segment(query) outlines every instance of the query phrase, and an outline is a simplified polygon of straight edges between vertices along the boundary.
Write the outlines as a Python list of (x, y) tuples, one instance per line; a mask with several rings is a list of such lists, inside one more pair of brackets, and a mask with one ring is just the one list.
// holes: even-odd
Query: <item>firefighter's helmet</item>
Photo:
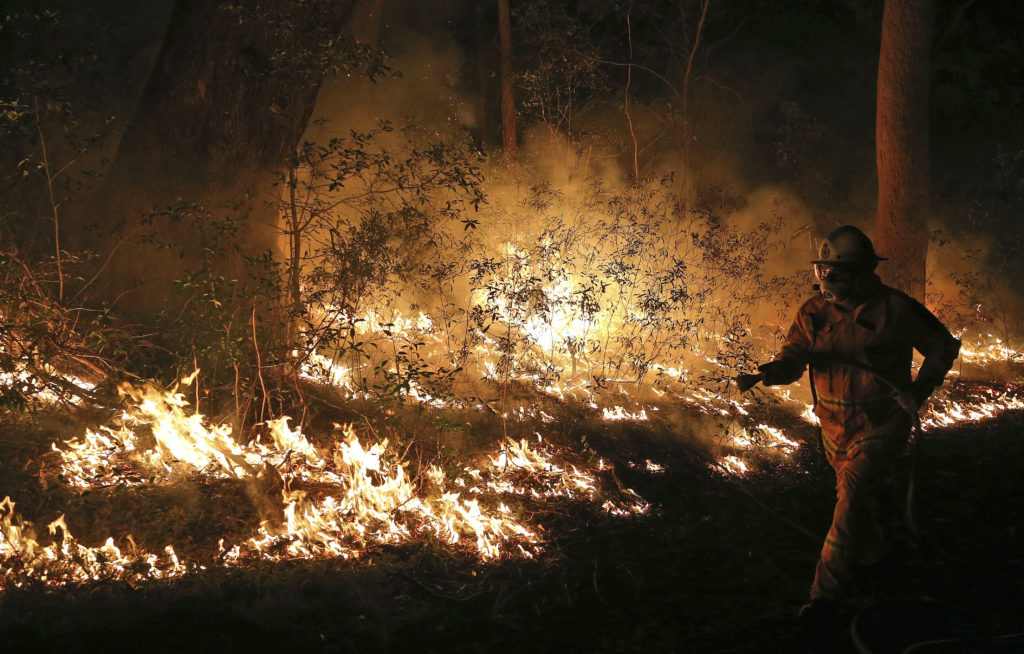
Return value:
[(851, 225), (845, 225), (832, 231), (822, 243), (819, 249), (818, 258), (811, 263), (833, 266), (864, 264), (868, 263), (873, 264), (886, 259), (878, 256), (869, 237), (856, 227)]

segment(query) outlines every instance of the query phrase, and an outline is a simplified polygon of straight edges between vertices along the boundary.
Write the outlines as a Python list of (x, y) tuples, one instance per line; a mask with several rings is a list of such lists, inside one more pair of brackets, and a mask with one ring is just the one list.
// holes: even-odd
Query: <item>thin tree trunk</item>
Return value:
[(890, 260), (879, 269), (885, 281), (919, 299), (924, 300), (928, 235), (927, 226), (929, 195), (929, 63), (935, 11), (934, 0), (885, 0), (877, 87), (876, 154), (878, 177), (878, 201), (874, 232), (876, 249)]
[(502, 125), (503, 148), (506, 155), (512, 155), (518, 150), (512, 77), (511, 38), (511, 24), (509, 0), (498, 0), (499, 27), (501, 58), (501, 85)]
[(681, 174), (684, 199), (684, 206), (687, 214), (692, 206), (695, 194), (694, 167), (692, 160), (692, 143), (693, 139), (692, 124), (689, 108), (690, 84), (693, 62), (699, 46), (710, 0), (704, 0), (693, 43), (688, 57), (683, 80), (682, 105), (683, 123), (683, 162)]
[(297, 178), (293, 167), (289, 172), (288, 182), (289, 200), (288, 210), (289, 214), (286, 219), (290, 248), (288, 260), (288, 276), (289, 298), (291, 305), (291, 314), (288, 321), (287, 345), (290, 351), (299, 347), (298, 338), (299, 318), (302, 306), (300, 279), (301, 270), (302, 228), (296, 196)]
[(632, 141), (633, 149), (633, 180), (639, 180), (639, 147), (638, 140), (632, 117), (630, 106), (630, 91), (633, 63), (633, 47), (631, 23), (631, 16), (629, 11), (627, 11), (627, 33), (629, 49), (629, 62), (627, 66), (627, 77), (624, 95), (625, 114), (627, 119), (628, 126)]
[(50, 165), (48, 152), (40, 115), (38, 97), (34, 103), (36, 126), (42, 154), (42, 170), (45, 177), (54, 226), (54, 240), (56, 269), (58, 281), (58, 301), (63, 302), (64, 296), (64, 279), (61, 248), (60, 231), (60, 215), (59, 210), (61, 203), (57, 200), (54, 189), (54, 182), (59, 172), (55, 173)]

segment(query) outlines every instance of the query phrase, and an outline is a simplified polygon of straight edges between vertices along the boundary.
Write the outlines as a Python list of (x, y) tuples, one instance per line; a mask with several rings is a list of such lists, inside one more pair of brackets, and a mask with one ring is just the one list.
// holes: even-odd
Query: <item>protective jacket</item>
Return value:
[[(807, 355), (830, 355), (858, 362), (879, 372), (922, 402), (940, 384), (958, 355), (960, 343), (933, 314), (919, 302), (902, 292), (887, 286), (881, 286), (876, 293), (852, 310), (846, 310), (818, 295), (803, 303), (776, 360), (763, 366), (764, 383), (770, 385), (790, 383), (800, 378), (807, 367)], [(837, 456), (852, 457), (862, 450), (889, 450), (905, 445), (911, 424), (910, 418), (892, 396), (892, 388), (868, 371), (848, 365), (829, 363), (811, 363), (811, 380), (815, 401), (814, 411), (821, 423), (824, 446), (830, 459)], [(915, 381), (910, 379), (914, 349), (924, 357)]]

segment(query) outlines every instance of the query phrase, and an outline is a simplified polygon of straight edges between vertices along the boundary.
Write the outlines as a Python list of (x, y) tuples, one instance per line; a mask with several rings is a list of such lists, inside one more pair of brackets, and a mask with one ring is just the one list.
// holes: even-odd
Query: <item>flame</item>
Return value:
[[(451, 475), (435, 464), (423, 468), (421, 482), (409, 476), (408, 465), (392, 452), (386, 439), (366, 445), (351, 426), (338, 426), (340, 435), (323, 448), (314, 444), (286, 417), (267, 422), (261, 436), (247, 445), (235, 442), (228, 424), (213, 424), (199, 412), (190, 411), (185, 396), (174, 388), (165, 392), (150, 383), (138, 388), (124, 383), (119, 389), (128, 406), (111, 425), (92, 430), (54, 450), (60, 455), (60, 473), (72, 487), (84, 490), (98, 487), (172, 483), (183, 475), (199, 475), (208, 479), (257, 479), (268, 469), (280, 477), (281, 515), (263, 521), (250, 539), (228, 546), (221, 540), (218, 559), (220, 565), (244, 565), (247, 561), (323, 557), (355, 558), (370, 548), (428, 537), (485, 560), (509, 556), (532, 556), (544, 547), (538, 532), (509, 503), (564, 498), (592, 502), (614, 516), (646, 514), (651, 506), (628, 488), (612, 499), (600, 489), (597, 476), (605, 468), (602, 460), (595, 469), (555, 462), (562, 452), (537, 435), (536, 443), (506, 439), (481, 468), (467, 467)], [(7, 498), (0, 504), (0, 588), (33, 578), (56, 585), (109, 578), (133, 581), (171, 577), (204, 568), (198, 562), (182, 560), (169, 544), (161, 554), (139, 550), (129, 534), (120, 538), (131, 546), (118, 545), (113, 536), (98, 547), (86, 547), (73, 538), (63, 517), (49, 524), (50, 544), (41, 545), (30, 524), (15, 513), (14, 502)]]
[[(532, 345), (533, 364), (509, 367), (501, 339), (482, 333), (473, 351), (479, 359), (483, 379), (501, 383), (503, 376), (531, 385), (539, 394), (579, 400), (594, 409), (603, 421), (648, 421), (659, 409), (658, 404), (643, 401), (644, 396), (655, 398), (658, 403), (681, 403), (702, 413), (745, 424), (750, 422), (754, 401), (693, 383), (694, 373), (669, 362), (652, 362), (653, 380), (644, 388), (628, 380), (607, 380), (596, 386), (582, 379), (580, 349), (570, 349), (581, 339), (613, 338), (623, 323), (621, 317), (612, 317), (599, 311), (584, 320), (570, 302), (575, 287), (567, 270), (549, 271), (540, 297), (532, 300), (479, 291), (473, 298), (480, 306), (485, 305), (505, 322), (507, 329), (518, 329), (523, 339)], [(957, 393), (938, 396), (921, 416), (924, 428), (945, 427), (991, 418), (1006, 410), (1024, 408), (1024, 400), (1013, 394), (980, 392)], [(791, 455), (800, 444), (776, 427), (762, 422), (732, 431), (730, 446), (742, 451), (773, 450), (784, 456)], [(409, 319), (394, 311), (385, 328), (427, 345), (425, 356), (439, 358), (430, 348), (448, 352), (433, 324), (422, 315)], [(965, 346), (961, 351), (965, 360), (983, 364), (999, 360), (1017, 360), (1021, 355), (991, 334), (976, 347)], [(788, 388), (768, 390), (782, 405), (791, 405), (809, 426), (821, 425), (812, 408)], [(556, 419), (534, 405), (508, 407), (501, 417), (520, 421), (537, 420), (550, 424)], [(751, 468), (740, 451), (719, 460), (719, 467), (734, 474), (746, 474)], [(414, 385), (405, 396), (432, 406), (466, 407), (453, 398), (442, 401), (425, 393), (420, 395)], [(527, 255), (509, 246), (508, 253), (523, 274), (538, 276)], [(370, 337), (381, 318), (372, 313), (358, 322)], [(725, 365), (715, 357), (704, 357), (704, 362), (721, 369)], [(529, 313), (530, 300), (541, 308), (537, 312)], [(419, 325), (429, 325), (427, 332), (418, 332)], [(347, 380), (341, 387), (352, 388)], [(544, 366), (535, 365), (542, 358)]]
[(792, 454), (801, 444), (785, 436), (781, 429), (762, 423), (753, 427), (745, 429), (733, 436), (733, 443), (737, 446), (744, 448), (749, 448), (756, 445), (766, 448), (778, 448), (786, 454)]
[(921, 425), (924, 429), (948, 427), (971, 422), (976, 422), (994, 418), (1006, 411), (1024, 409), (1024, 388), (1015, 384), (987, 384), (958, 382), (954, 390), (931, 400), (922, 412)]
[[(63, 402), (75, 405), (81, 404), (83, 398), (73, 395), (59, 393), (48, 386), (38, 387), (38, 381), (24, 361), (14, 360), (13, 365), (15, 369), (0, 371), (0, 387), (14, 389), (21, 395), (40, 405), (51, 405)], [(94, 391), (96, 387), (94, 383), (60, 371), (44, 363), (39, 366), (43, 373), (52, 378), (62, 381), (69, 387), (73, 387), (89, 392)], [(4, 351), (0, 346), (0, 352)]]
[(801, 418), (809, 424), (813, 426), (820, 426), (820, 420), (814, 411), (814, 406), (808, 403), (801, 414)]
[(47, 583), (63, 584), (114, 579), (133, 581), (170, 578), (185, 573), (187, 569), (177, 558), (171, 545), (166, 546), (164, 558), (154, 554), (133, 551), (126, 554), (116, 547), (112, 538), (108, 538), (101, 547), (88, 547), (81, 544), (72, 536), (62, 515), (47, 526), (52, 543), (44, 546), (37, 541), (32, 524), (23, 520), (15, 511), (15, 504), (8, 495), (0, 504), (0, 563), (5, 564), (0, 570), (0, 591), (8, 585), (22, 586), (28, 577)]
[(632, 412), (627, 411), (620, 406), (616, 406), (612, 408), (603, 408), (602, 415), (605, 420), (612, 421), (630, 420), (635, 421), (644, 421), (648, 420), (647, 409), (642, 407), (638, 411)]
[[(769, 452), (779, 452), (783, 456), (789, 456), (800, 447), (800, 443), (786, 436), (781, 429), (764, 423), (760, 423), (734, 431), (728, 444), (743, 451), (751, 451), (756, 449), (762, 455)], [(712, 468), (717, 471), (739, 476), (747, 474), (751, 468), (750, 464), (737, 454), (730, 454), (719, 458)]]
[[(260, 526), (260, 533), (231, 556), (238, 561), (246, 551), (262, 555), (283, 550), (288, 556), (304, 558), (323, 555), (353, 557), (368, 546), (404, 542), (426, 533), (454, 546), (468, 539), (474, 544), (478, 554), (485, 559), (496, 558), (507, 552), (507, 545), (514, 541), (519, 552), (529, 552), (526, 546), (538, 543), (535, 532), (514, 521), (507, 506), (500, 504), (497, 510), (485, 509), (477, 499), (462, 499), (459, 493), (445, 492), (436, 497), (419, 497), (402, 463), (387, 463), (387, 441), (365, 448), (350, 427), (345, 427), (344, 439), (334, 453), (337, 492), (320, 500), (312, 500), (304, 491), (285, 491), (284, 525), (276, 526), (266, 521)], [(444, 481), (443, 472), (435, 466), (428, 473), (432, 481), (438, 485)]]
[(960, 357), (963, 362), (982, 366), (997, 363), (1024, 362), (1024, 352), (1011, 347), (1005, 340), (992, 334), (977, 335), (972, 343), (962, 343), (960, 350)]
[(738, 457), (734, 455), (727, 455), (719, 460), (717, 465), (719, 469), (731, 475), (742, 476), (749, 472), (749, 468), (748, 464)]
[(663, 474), (667, 469), (661, 464), (654, 462), (647, 458), (642, 465), (632, 461), (628, 462), (628, 467), (634, 469), (640, 469), (652, 474)]

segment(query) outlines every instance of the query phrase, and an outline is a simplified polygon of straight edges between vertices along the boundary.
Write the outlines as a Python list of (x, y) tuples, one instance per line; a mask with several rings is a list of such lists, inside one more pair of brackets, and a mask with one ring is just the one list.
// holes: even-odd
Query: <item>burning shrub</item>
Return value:
[(378, 129), (365, 133), (351, 132), (348, 138), (334, 138), (323, 144), (305, 142), (295, 154), (290, 171), (278, 180), (283, 196), (281, 205), (287, 249), (283, 284), (289, 327), (287, 354), (296, 365), (326, 371), (347, 356), (351, 369), (360, 369), (370, 356), (367, 348), (378, 345), (362, 339), (367, 322), (379, 326), (389, 346), (387, 359), (394, 365), (378, 366), (373, 380), (363, 379), (359, 385), (365, 390), (374, 385), (379, 394), (395, 396), (414, 392), (422, 381), (451, 373), (442, 366), (425, 367), (420, 361), (417, 343), (402, 339), (399, 326), (375, 315), (390, 315), (386, 307), (401, 293), (418, 282), (423, 258), (436, 249), (453, 245), (453, 236), (443, 225), (459, 223), (466, 232), (478, 223), (473, 214), (485, 200), (481, 190), (480, 155), (460, 140), (446, 141), (425, 137), (426, 132), (414, 123), (397, 130), (383, 122)]
[[(514, 207), (485, 207), (477, 230), (455, 230), (463, 216), (451, 215), (432, 246), (425, 248), (418, 267), (377, 288), (373, 298), (360, 298), (367, 312), (357, 317), (324, 303), (321, 310), (326, 316), (349, 321), (348, 343), (375, 349), (381, 359), (393, 363), (371, 368), (356, 356), (343, 362), (352, 388), (403, 370), (437, 386), (427, 373), (443, 372), (446, 383), (457, 383), (452, 371), (464, 371), (460, 380), (517, 381), (559, 396), (605, 387), (610, 383), (643, 386), (652, 376), (663, 377), (683, 359), (721, 377), (750, 357), (751, 306), (767, 300), (782, 283), (768, 278), (764, 268), (771, 252), (780, 245), (781, 219), (769, 219), (747, 230), (703, 211), (683, 212), (664, 181), (614, 190), (598, 185), (565, 196), (542, 184), (531, 188)], [(412, 379), (400, 389), (409, 392)]]

